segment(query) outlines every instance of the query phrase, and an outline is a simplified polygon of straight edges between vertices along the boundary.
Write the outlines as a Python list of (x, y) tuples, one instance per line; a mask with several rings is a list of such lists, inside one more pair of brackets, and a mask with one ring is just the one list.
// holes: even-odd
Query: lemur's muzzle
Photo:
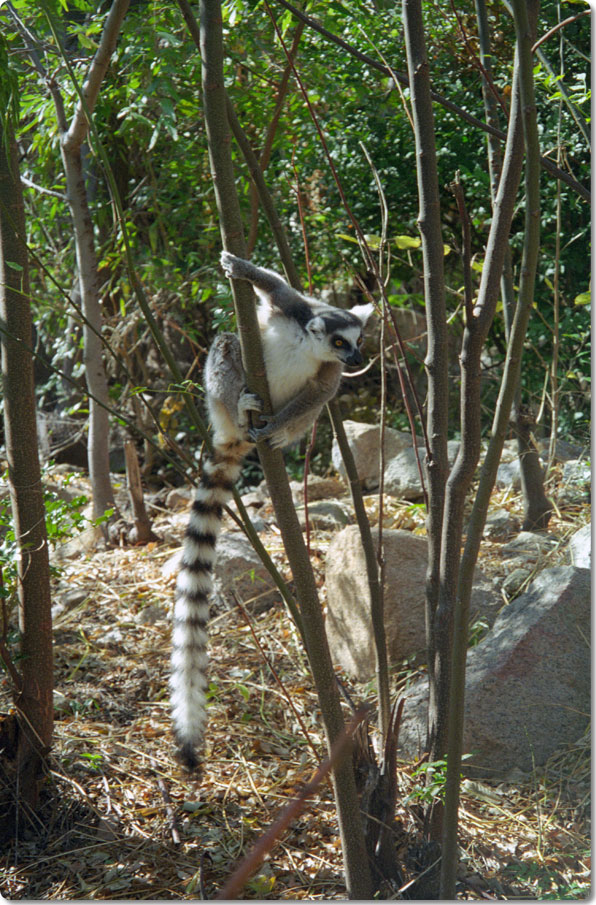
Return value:
[(349, 355), (349, 356), (345, 358), (345, 363), (350, 366), (357, 366), (362, 364), (363, 358), (359, 350), (356, 350)]

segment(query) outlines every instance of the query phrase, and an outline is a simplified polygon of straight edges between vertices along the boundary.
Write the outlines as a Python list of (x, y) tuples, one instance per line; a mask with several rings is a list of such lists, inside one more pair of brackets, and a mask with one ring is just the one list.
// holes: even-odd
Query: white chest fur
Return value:
[(273, 319), (262, 332), (263, 350), (273, 408), (275, 413), (292, 398), (296, 396), (304, 386), (317, 372), (321, 363), (313, 354), (309, 341), (300, 327), (284, 319)]

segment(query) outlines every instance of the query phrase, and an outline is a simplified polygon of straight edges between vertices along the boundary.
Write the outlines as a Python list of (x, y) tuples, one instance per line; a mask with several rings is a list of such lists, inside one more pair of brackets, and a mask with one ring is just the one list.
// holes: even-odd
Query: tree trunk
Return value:
[[(259, 452), (296, 588), (302, 617), (307, 650), (317, 690), (329, 749), (344, 730), (344, 725), (334, 672), (327, 644), (322, 615), (312, 568), (292, 499), (281, 453), (259, 443)], [(199, 38), (202, 61), (203, 97), (210, 161), (224, 247), (242, 257), (245, 253), (245, 242), (232, 165), (224, 83), (221, 9), (220, 0), (201, 0)], [(372, 887), (351, 757), (343, 757), (334, 767), (332, 776), (341, 838), (347, 890), (350, 898), (371, 899)], [(245, 281), (232, 281), (232, 285), (244, 365), (249, 388), (259, 393), (267, 410), (269, 396), (252, 289)], [(196, 24), (187, 0), (178, 1), (192, 34), (196, 36)]]
[[(419, 225), (422, 243), (428, 348), (425, 364), (428, 376), (427, 429), (430, 447), (430, 459), (428, 463), (428, 500), (427, 533), (429, 546), (426, 585), (426, 635), (429, 682), (428, 743), (431, 759), (436, 758), (444, 733), (445, 708), (441, 706), (439, 691), (448, 681), (442, 674), (448, 660), (439, 654), (439, 648), (449, 644), (444, 627), (437, 622), (439, 611), (441, 545), (441, 531), (445, 501), (445, 490), (448, 473), (447, 445), (449, 384), (448, 380), (447, 333), (443, 260), (444, 256), (441, 226), (434, 125), (430, 87), (429, 67), (425, 44), (421, 0), (403, 0), (403, 19), (414, 128), (419, 199)], [(435, 835), (441, 834), (438, 826)]]
[(51, 743), (53, 724), (53, 665), (49, 560), (45, 521), (45, 511), (38, 455), (32, 349), (32, 330), (22, 188), (18, 171), (18, 155), (12, 127), (7, 118), (0, 146), (0, 303), (3, 393), (6, 447), (11, 504), (17, 545), (19, 627), (21, 635), (19, 669), (16, 692), (18, 727), (16, 757), (18, 795), (21, 802), (35, 809), (45, 756)]
[(74, 227), (77, 266), (83, 310), (85, 321), (83, 329), (85, 375), (89, 395), (88, 460), (93, 499), (93, 513), (95, 518), (103, 516), (106, 510), (115, 508), (109, 468), (109, 418), (106, 406), (109, 402), (108, 385), (104, 365), (101, 332), (103, 320), (100, 303), (98, 270), (92, 224), (84, 179), (80, 144), (62, 141), (62, 155), (66, 176), (67, 196)]
[(82, 148), (89, 131), (88, 118), (92, 115), (103, 79), (116, 46), (119, 30), (131, 0), (114, 0), (103, 28), (98, 48), (89, 68), (88, 75), (79, 94), (79, 100), (71, 122), (67, 122), (62, 95), (53, 78), (49, 83), (56, 110), (61, 137), (61, 152), (66, 175), (66, 194), (73, 222), (78, 273), (84, 318), (84, 361), (87, 386), (90, 394), (89, 408), (88, 460), (93, 496), (93, 511), (96, 518), (104, 515), (106, 510), (115, 508), (109, 470), (109, 420), (106, 405), (109, 401), (107, 380), (104, 366), (101, 333), (103, 319), (99, 294), (99, 280), (93, 228), (83, 168)]
[[(490, 440), (470, 518), (459, 574), (455, 615), (453, 665), (450, 699), (447, 775), (440, 894), (443, 899), (454, 899), (457, 870), (457, 816), (463, 735), (463, 721), (468, 624), (472, 582), (491, 492), (493, 488), (514, 396), (518, 386), (524, 341), (532, 305), (540, 239), (540, 159), (531, 52), (532, 40), (528, 21), (537, 15), (538, 1), (513, 0), (517, 42), (513, 100), (510, 118), (508, 148), (512, 153), (506, 154), (498, 195), (504, 203), (510, 193), (506, 191), (507, 170), (516, 171), (514, 148), (522, 119), (526, 155), (525, 186), (526, 196), (524, 245), (519, 292)], [(489, 255), (488, 249), (482, 284), (487, 285), (492, 275), (488, 272)], [(496, 216), (502, 215), (505, 204), (496, 204)], [(502, 270), (502, 263), (495, 254), (494, 266)]]
[[(524, 507), (523, 530), (538, 530), (547, 528), (553, 507), (544, 490), (544, 473), (537, 450), (531, 440), (531, 430), (534, 423), (527, 407), (522, 406), (520, 381), (513, 404), (513, 424), (517, 439)], [(501, 282), (506, 341), (509, 340), (515, 309), (515, 295), (511, 256), (511, 250), (507, 248)], [(490, 46), (490, 31), (485, 0), (476, 0), (476, 11), (478, 26), (480, 58), (488, 77), (492, 79), (492, 70)], [(491, 184), (491, 197), (494, 204), (502, 168), (500, 143), (494, 135), (488, 133), (487, 138)], [(486, 119), (489, 125), (497, 126), (499, 122), (497, 101), (486, 79), (483, 79), (482, 85)], [(529, 23), (535, 39), (537, 25), (537, 9), (534, 9)]]

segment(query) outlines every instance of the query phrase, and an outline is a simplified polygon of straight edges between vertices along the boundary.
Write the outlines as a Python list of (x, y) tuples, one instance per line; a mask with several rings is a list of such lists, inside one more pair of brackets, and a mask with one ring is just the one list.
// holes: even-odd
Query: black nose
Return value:
[(346, 364), (352, 366), (356, 366), (362, 364), (363, 360), (361, 353), (357, 349), (351, 353), (345, 360)]

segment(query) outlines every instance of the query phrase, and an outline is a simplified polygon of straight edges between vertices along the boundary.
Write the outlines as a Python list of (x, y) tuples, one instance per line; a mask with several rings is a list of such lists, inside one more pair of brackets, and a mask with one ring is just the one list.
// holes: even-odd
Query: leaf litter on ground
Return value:
[[(73, 607), (58, 609), (55, 621), (56, 730), (39, 812), (20, 826), (18, 836), (0, 854), (2, 895), (17, 899), (133, 899), (214, 898), (238, 861), (273, 822), (283, 806), (309, 781), (326, 751), (316, 695), (300, 639), (281, 602), (247, 622), (236, 606), (214, 617), (210, 625), (209, 721), (200, 780), (187, 775), (175, 760), (168, 712), (169, 615), (175, 577), (161, 568), (180, 543), (180, 522), (162, 510), (153, 528), (169, 541), (144, 547), (99, 549), (62, 561), (54, 599), (78, 589)], [(458, 895), (462, 898), (584, 898), (590, 885), (590, 755), (588, 735), (532, 773), (507, 784), (462, 782)], [(242, 892), (245, 899), (344, 899), (341, 852), (331, 788), (324, 783), (306, 810), (286, 831)], [(416, 875), (408, 872), (408, 850), (422, 839), (421, 807), (410, 804), (417, 782), (411, 764), (399, 762), (398, 844), (407, 885)], [(562, 542), (548, 557), (549, 566), (560, 560), (563, 541), (590, 518), (587, 505), (555, 512), (550, 529)], [(416, 507), (388, 501), (383, 510), (387, 525), (423, 532), (423, 518)], [(323, 585), (325, 553), (331, 534), (312, 531), (312, 557), (319, 585)], [(496, 543), (484, 540), (481, 566), (492, 578), (506, 574)], [(493, 505), (520, 514), (521, 498), (510, 491), (495, 491)], [(354, 699), (374, 701), (374, 692), (342, 678)], [(284, 562), (276, 532), (271, 533), (269, 546), (282, 569)], [(5, 678), (0, 687), (0, 707), (10, 709), (10, 685)], [(374, 522), (376, 508), (371, 496), (366, 503)], [(405, 683), (404, 673), (394, 678), (396, 689)]]

